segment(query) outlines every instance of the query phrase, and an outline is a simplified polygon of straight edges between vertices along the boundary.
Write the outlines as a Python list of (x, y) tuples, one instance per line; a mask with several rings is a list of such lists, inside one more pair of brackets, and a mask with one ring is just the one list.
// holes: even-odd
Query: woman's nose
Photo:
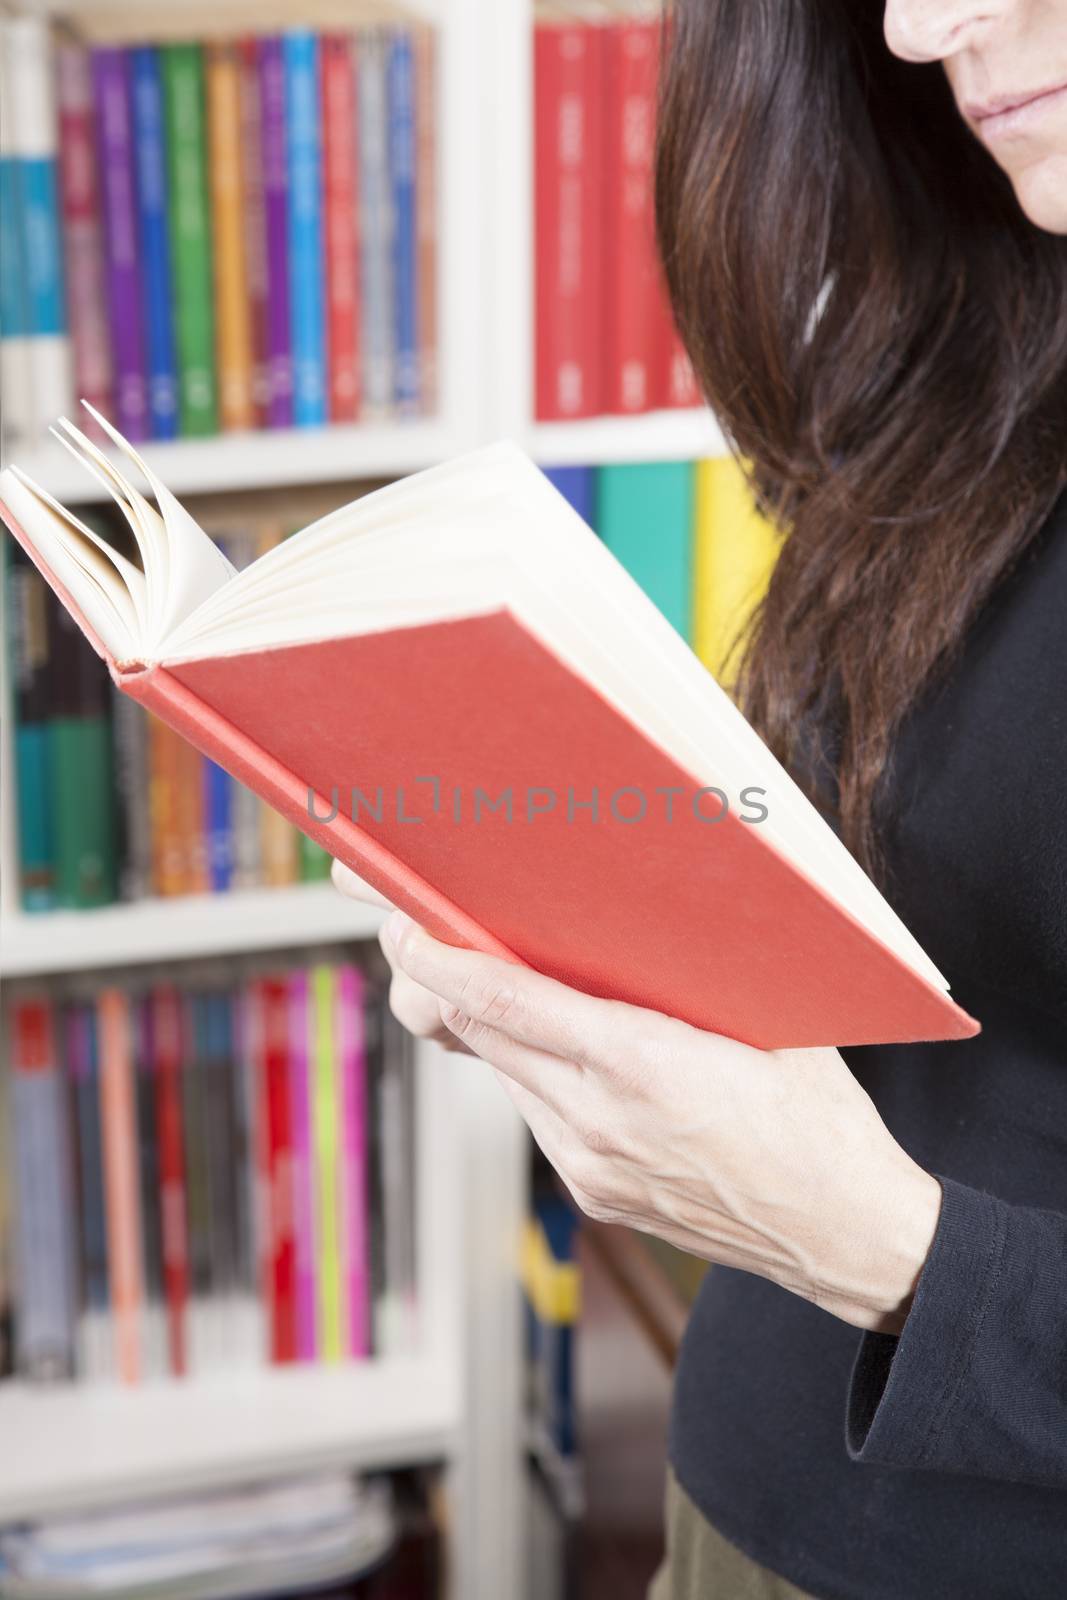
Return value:
[(901, 59), (912, 62), (929, 62), (943, 59), (979, 42), (991, 24), (1000, 18), (1010, 0), (885, 0), (884, 33), (888, 49)]

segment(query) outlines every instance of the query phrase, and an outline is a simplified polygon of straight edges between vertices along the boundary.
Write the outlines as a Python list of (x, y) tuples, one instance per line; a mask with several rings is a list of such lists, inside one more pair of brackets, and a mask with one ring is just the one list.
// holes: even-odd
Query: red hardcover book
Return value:
[(267, 423), (270, 387), (268, 341), (268, 262), (262, 150), (262, 119), (260, 93), (258, 39), (246, 36), (237, 43), (238, 54), (245, 272), (252, 336), (252, 397), (255, 427), (264, 427)]
[(158, 1146), (164, 1285), (170, 1368), (175, 1377), (185, 1374), (188, 1363), (186, 1321), (189, 1290), (188, 1232), (186, 1207), (181, 1075), (183, 1062), (182, 1009), (177, 991), (169, 985), (157, 986), (150, 998), (156, 1096), (156, 1134)]
[(260, 1104), (265, 1107), (269, 1166), (270, 1288), (270, 1352), (273, 1363), (285, 1363), (297, 1360), (296, 1313), (296, 1265), (295, 1250), (291, 1092), (289, 1077), (289, 1027), (287, 983), (280, 979), (262, 979), (257, 984), (260, 1061)]
[(360, 403), (359, 300), (358, 167), (354, 130), (356, 126), (356, 90), (352, 39), (347, 35), (325, 34), (321, 41), (324, 214), (326, 249), (327, 352), (329, 415), (332, 423), (355, 421)]
[(545, 20), (536, 24), (534, 37), (535, 165), (535, 407), (539, 420), (585, 417), (605, 410), (604, 360), (606, 239), (605, 217), (604, 30), (603, 26)]
[(656, 18), (616, 22), (604, 30), (607, 135), (606, 150), (609, 238), (606, 302), (607, 408), (620, 413), (641, 413), (653, 405), (661, 281), (654, 222), (654, 155), (661, 24)]
[[(237, 575), (140, 456), (130, 456), (151, 483), (164, 515), (145, 522), (154, 546), (147, 615), (181, 614), (164, 630), (139, 623), (119, 558), (100, 548), (15, 468), (0, 473), (0, 512), (108, 664), (117, 683), (438, 937), (517, 961), (591, 994), (644, 1006), (763, 1048), (970, 1037), (978, 1025), (948, 998), (946, 981), (848, 852), (675, 630), (541, 472), (512, 445), (502, 444), (405, 479), (336, 511)], [(280, 1285), (291, 1293), (292, 1228), (275, 1243)], [(280, 1105), (271, 1156), (280, 1169), (288, 1139), (288, 1107)], [(80, 454), (100, 455), (77, 430), (68, 434)], [(278, 1222), (292, 1223), (278, 1179)]]

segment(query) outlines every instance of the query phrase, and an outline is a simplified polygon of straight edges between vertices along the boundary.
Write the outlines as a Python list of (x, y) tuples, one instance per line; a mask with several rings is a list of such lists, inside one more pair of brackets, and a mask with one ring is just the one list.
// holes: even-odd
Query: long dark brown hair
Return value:
[(742, 704), (780, 759), (795, 763), (799, 730), (830, 721), (837, 730), (838, 807), (845, 840), (871, 870), (881, 868), (874, 811), (899, 723), (954, 652), (983, 601), (1021, 556), (1067, 481), (1067, 240), (1041, 232), (1024, 217), (1009, 183), (961, 121), (941, 66), (903, 65), (884, 46), (878, 0), (675, 0), (662, 93), (657, 174), (657, 225), (675, 313), (704, 390), (741, 458), (750, 464), (755, 492), (788, 536), (769, 589), (746, 640), (739, 689)]

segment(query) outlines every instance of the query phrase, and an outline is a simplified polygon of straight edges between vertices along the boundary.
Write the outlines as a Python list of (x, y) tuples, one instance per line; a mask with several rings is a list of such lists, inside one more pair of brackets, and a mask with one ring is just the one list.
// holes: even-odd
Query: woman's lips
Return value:
[(985, 141), (990, 143), (1014, 137), (1024, 137), (1038, 127), (1043, 118), (1067, 106), (1067, 83), (1062, 83), (1045, 90), (1037, 91), (1029, 95), (1003, 96), (985, 103), (970, 103), (963, 107), (965, 115)]

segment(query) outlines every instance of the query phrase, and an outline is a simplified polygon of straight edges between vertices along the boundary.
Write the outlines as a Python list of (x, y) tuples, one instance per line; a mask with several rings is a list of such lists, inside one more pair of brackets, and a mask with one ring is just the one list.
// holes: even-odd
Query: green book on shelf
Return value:
[(596, 529), (606, 545), (683, 637), (690, 637), (692, 576), (693, 469), (690, 463), (657, 463), (608, 466), (598, 472), (596, 499)]
[(327, 851), (313, 840), (300, 833), (298, 837), (300, 881), (306, 883), (319, 882), (329, 880), (332, 864), (332, 859)]
[(207, 149), (203, 58), (198, 45), (181, 43), (163, 46), (161, 56), (165, 105), (171, 263), (177, 327), (180, 432), (184, 435), (206, 435), (217, 431), (216, 373), (210, 219), (206, 164)]

